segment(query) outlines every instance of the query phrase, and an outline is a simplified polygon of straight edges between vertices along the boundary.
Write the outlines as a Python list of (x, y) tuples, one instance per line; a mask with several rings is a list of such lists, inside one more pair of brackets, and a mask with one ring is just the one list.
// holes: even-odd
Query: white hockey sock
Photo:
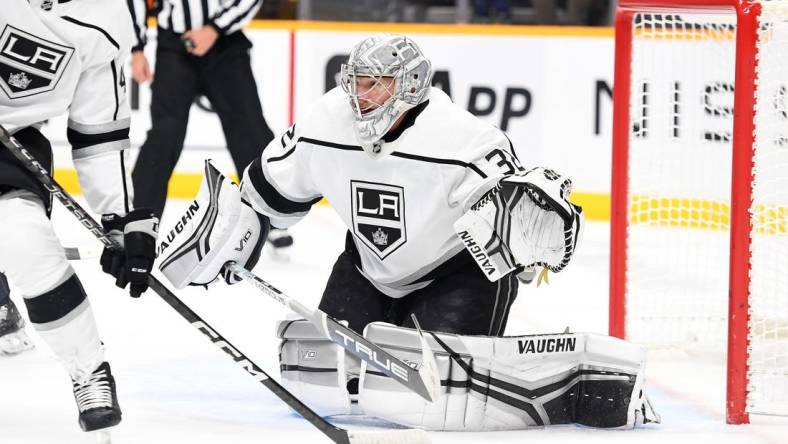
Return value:
[(25, 298), (25, 302), (31, 322), (34, 328), (62, 362), (74, 381), (80, 381), (89, 376), (104, 360), (103, 345), (100, 341), (94, 316), (88, 299), (76, 275), (71, 275), (71, 277), (55, 288), (41, 295), (31, 298)]
[(104, 347), (99, 338), (95, 320), (89, 303), (86, 298), (82, 305), (68, 315), (69, 319), (64, 322), (55, 322), (48, 324), (33, 324), (35, 329), (56, 355), (63, 364), (72, 379), (79, 382), (90, 376), (95, 369), (104, 361)]

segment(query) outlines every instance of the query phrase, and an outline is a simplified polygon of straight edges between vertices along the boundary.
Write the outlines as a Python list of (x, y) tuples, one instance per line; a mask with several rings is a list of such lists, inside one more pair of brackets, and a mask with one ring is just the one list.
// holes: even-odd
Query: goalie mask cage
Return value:
[(738, 2), (733, 0), (622, 0), (616, 14), (611, 242), (610, 334), (653, 347), (708, 348), (727, 349), (727, 422), (748, 423), (750, 413), (788, 415), (788, 0)]

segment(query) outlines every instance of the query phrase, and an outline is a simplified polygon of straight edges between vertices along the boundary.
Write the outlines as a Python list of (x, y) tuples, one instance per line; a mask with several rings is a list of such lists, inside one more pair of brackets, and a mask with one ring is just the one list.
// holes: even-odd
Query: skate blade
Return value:
[(111, 444), (111, 433), (109, 429), (96, 430), (98, 431), (89, 432), (92, 436), (94, 444)]
[(5, 335), (0, 338), (0, 355), (15, 355), (34, 348), (33, 342), (29, 337), (24, 330), (19, 330), (19, 331)]

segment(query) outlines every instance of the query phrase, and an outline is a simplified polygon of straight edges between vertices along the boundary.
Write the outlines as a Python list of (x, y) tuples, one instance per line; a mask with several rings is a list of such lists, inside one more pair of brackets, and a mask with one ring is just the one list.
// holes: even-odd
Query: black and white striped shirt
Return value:
[[(213, 26), (221, 36), (230, 34), (243, 28), (255, 15), (262, 4), (262, 0), (161, 0), (162, 7), (157, 17), (159, 28), (170, 30), (178, 34), (207, 25)], [(146, 33), (147, 25), (146, 0), (127, 0), (130, 12), (133, 18), (135, 36), (133, 50), (141, 50), (147, 42)]]

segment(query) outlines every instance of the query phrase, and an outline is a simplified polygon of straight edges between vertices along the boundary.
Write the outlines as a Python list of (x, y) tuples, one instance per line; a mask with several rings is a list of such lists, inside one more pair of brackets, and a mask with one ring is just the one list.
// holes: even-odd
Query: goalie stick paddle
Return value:
[[(248, 373), (256, 379), (294, 410), (337, 444), (365, 444), (430, 443), (429, 438), (425, 431), (414, 429), (376, 431), (349, 431), (335, 426), (321, 417), (278, 383), (249, 359), (193, 311), (157, 279), (152, 274), (149, 278), (149, 287), (215, 345), (226, 353)], [(0, 124), (0, 141), (41, 183), (53, 195), (92, 233), (108, 248), (121, 248), (118, 244), (106, 234), (102, 226), (85, 211), (51, 176), (47, 170)]]
[(432, 402), (440, 398), (441, 388), (441, 382), (434, 356), (427, 342), (421, 336), (422, 358), (422, 364), (418, 370), (342, 324), (319, 309), (311, 310), (246, 269), (234, 262), (226, 263), (225, 268), (306, 319), (316, 327), (329, 339), (345, 349), (358, 358), (381, 370), (386, 375), (418, 394), (426, 400)]

